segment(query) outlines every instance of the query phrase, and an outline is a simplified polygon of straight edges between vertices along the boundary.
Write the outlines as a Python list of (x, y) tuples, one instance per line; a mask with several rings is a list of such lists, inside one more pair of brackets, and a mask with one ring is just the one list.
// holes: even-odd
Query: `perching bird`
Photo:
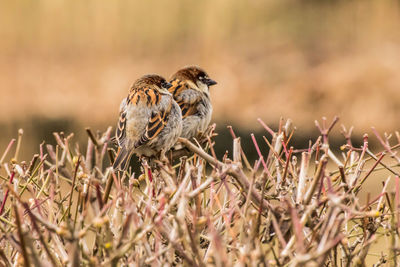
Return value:
[(211, 79), (210, 79), (207, 73), (199, 67), (195, 66), (189, 66), (179, 70), (171, 77), (170, 82), (173, 85), (169, 89), (182, 111), (182, 117), (183, 121), (181, 137), (191, 139), (189, 138), (197, 137), (199, 133), (203, 133), (207, 128), (210, 122), (212, 113), (212, 107), (210, 99), (209, 87), (218, 83)]
[(145, 75), (134, 82), (127, 98), (123, 100), (120, 106), (120, 112), (118, 125), (116, 131), (116, 137), (119, 147), (118, 155), (113, 165), (114, 169), (125, 170), (129, 164), (130, 159), (133, 153), (139, 156), (144, 156), (148, 157), (162, 155), (174, 145), (181, 133), (182, 127), (182, 117), (180, 108), (171, 95), (168, 90), (171, 86), (164, 78), (158, 75)]

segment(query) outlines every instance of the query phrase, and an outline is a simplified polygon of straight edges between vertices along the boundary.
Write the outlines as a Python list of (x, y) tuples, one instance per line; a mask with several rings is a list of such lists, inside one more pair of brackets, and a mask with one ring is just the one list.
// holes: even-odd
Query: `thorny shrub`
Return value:
[[(9, 266), (21, 265), (30, 266), (95, 266), (99, 265), (126, 266), (178, 265), (203, 266), (209, 265), (224, 266), (364, 266), (376, 241), (384, 238), (388, 244), (372, 262), (377, 266), (387, 263), (398, 264), (400, 215), (399, 176), (400, 158), (395, 151), (400, 145), (400, 137), (396, 132), (397, 144), (390, 144), (390, 135), (381, 136), (373, 130), (383, 149), (379, 152), (372, 152), (368, 147), (368, 136), (364, 136), (363, 147), (352, 147), (351, 131), (342, 126), (342, 132), (346, 141), (339, 154), (332, 152), (328, 136), (338, 119), (329, 124), (323, 117), (322, 124), (315, 122), (322, 135), (305, 149), (295, 149), (289, 144), (295, 130), (290, 120), (282, 121), (276, 133), (260, 120), (271, 140), (263, 136), (262, 144), (251, 136), (259, 158), (253, 165), (249, 162), (233, 129), (228, 127), (232, 135), (233, 143), (232, 153), (226, 153), (220, 160), (215, 156), (213, 145), (214, 127), (210, 129), (202, 144), (181, 139), (188, 153), (168, 162), (141, 160), (140, 172), (134, 173), (130, 170), (123, 173), (113, 171), (110, 164), (116, 156), (111, 144), (111, 127), (104, 133), (95, 135), (87, 128), (88, 142), (85, 154), (72, 139), (73, 135), (66, 136), (62, 133), (54, 133), (57, 146), (41, 144), (39, 153), (29, 162), (19, 162), (18, 157), (23, 131), (19, 131), (19, 139), (11, 141), (0, 160), (2, 187), (0, 214), (0, 265)], [(360, 199), (364, 181), (378, 170), (381, 175), (390, 174), (378, 196), (369, 197), (365, 204)], [(14, 146), (16, 142), (16, 152), (9, 162), (5, 162)], [(388, 187), (392, 175), (395, 188)], [(391, 164), (382, 160), (386, 156), (391, 158)]]

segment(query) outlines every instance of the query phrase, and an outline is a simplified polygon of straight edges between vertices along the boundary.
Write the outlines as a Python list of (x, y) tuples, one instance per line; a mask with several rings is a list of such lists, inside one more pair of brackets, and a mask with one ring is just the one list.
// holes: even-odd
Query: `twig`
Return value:
[[(0, 209), (0, 216), (3, 213), (4, 207), (8, 197), (9, 191), (9, 189), (7, 189), (3, 198), (3, 199)], [(9, 184), (12, 184), (15, 174), (15, 171), (12, 171), (11, 174), (9, 181)]]

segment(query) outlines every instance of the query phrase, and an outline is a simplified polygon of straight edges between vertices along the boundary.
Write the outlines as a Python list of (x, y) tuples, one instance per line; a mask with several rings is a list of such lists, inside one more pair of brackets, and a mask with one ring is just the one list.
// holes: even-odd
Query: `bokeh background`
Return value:
[[(120, 100), (126, 96), (131, 83), (142, 74), (158, 73), (168, 77), (177, 69), (188, 64), (199, 64), (219, 83), (211, 92), (214, 109), (213, 121), (217, 122), (222, 137), (226, 131), (226, 125), (232, 125), (244, 135), (262, 130), (255, 119), (259, 117), (275, 128), (280, 117), (291, 118), (298, 129), (297, 137), (306, 140), (316, 135), (314, 120), (326, 115), (330, 120), (335, 115), (341, 116), (340, 122), (348, 126), (355, 125), (355, 137), (370, 132), (370, 126), (375, 126), (381, 132), (398, 130), (400, 110), (400, 14), (399, 1), (350, 1), (252, 0), (246, 1), (212, 0), (199, 1), (121, 0), (109, 1), (103, 0), (59, 0), (15, 1), (9, 0), (0, 2), (0, 145), (2, 150), (12, 137), (16, 137), (18, 128), (25, 129), (23, 152), (28, 160), (43, 139), (52, 142), (52, 131), (74, 132), (78, 139), (85, 136), (84, 126), (102, 130), (116, 123)], [(335, 135), (340, 140), (338, 126)]]

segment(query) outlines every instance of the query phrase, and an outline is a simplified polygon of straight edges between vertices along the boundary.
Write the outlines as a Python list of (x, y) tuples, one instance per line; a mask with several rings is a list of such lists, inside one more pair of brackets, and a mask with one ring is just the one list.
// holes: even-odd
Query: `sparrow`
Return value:
[(140, 157), (144, 156), (149, 157), (163, 155), (175, 144), (182, 131), (182, 118), (181, 111), (179, 107), (168, 90), (172, 85), (159, 75), (145, 75), (135, 81), (131, 87), (128, 95), (121, 103), (118, 124), (116, 130), (116, 139), (119, 147), (116, 159), (113, 164), (114, 170), (126, 170), (133, 153)]
[(179, 106), (182, 112), (182, 118), (183, 122), (182, 127), (181, 137), (189, 139), (197, 137), (199, 133), (203, 133), (207, 128), (211, 120), (212, 112), (212, 107), (210, 99), (209, 87), (217, 84), (217, 82), (211, 79), (205, 71), (199, 67), (195, 66), (188, 66), (190, 67), (185, 67), (179, 70), (169, 79), (172, 86), (168, 89)]

